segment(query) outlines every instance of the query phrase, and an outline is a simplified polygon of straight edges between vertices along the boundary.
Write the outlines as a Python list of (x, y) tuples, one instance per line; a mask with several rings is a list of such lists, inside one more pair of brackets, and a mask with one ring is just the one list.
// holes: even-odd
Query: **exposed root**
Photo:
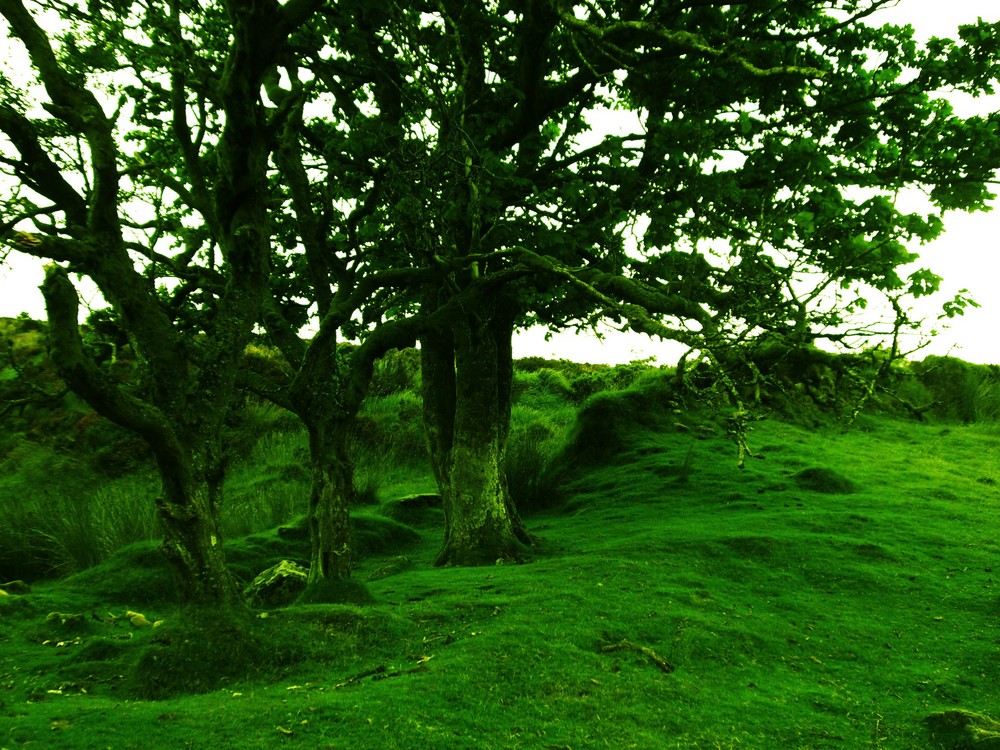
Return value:
[(602, 653), (624, 650), (632, 651), (643, 655), (649, 658), (664, 673), (669, 674), (674, 671), (674, 667), (659, 656), (651, 649), (647, 647), (639, 645), (627, 640), (623, 640), (615, 644), (610, 644), (601, 648)]

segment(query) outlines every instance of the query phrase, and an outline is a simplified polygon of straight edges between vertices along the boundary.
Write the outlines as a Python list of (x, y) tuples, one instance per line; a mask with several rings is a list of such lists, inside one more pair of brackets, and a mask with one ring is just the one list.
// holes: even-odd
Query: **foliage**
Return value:
[[(504, 468), (511, 498), (520, 512), (526, 514), (558, 507), (568, 497), (566, 468), (556, 461), (577, 411), (571, 401), (571, 392), (565, 377), (549, 378), (538, 378), (538, 389), (529, 389), (513, 407), (510, 432), (504, 458)], [(536, 371), (538, 375), (555, 371), (543, 369)]]
[[(915, 325), (906, 312), (910, 299), (935, 292), (940, 281), (929, 269), (910, 270), (914, 245), (940, 235), (947, 211), (985, 209), (1000, 155), (996, 116), (959, 118), (937, 92), (991, 93), (998, 73), (997, 26), (981, 22), (960, 29), (958, 37), (917, 44), (911, 28), (869, 25), (882, 0), (793, 3), (765, 10), (752, 4), (701, 4), (664, 8), (611, 0), (584, 5), (529, 3), (518, 7), (445, 3), (434, 8), (267, 0), (237, 13), (226, 3), (167, 6), (123, 3), (59, 9), (67, 28), (48, 35), (20, 0), (1, 5), (11, 46), (31, 58), (31, 77), (3, 76), (3, 170), (14, 186), (0, 207), (4, 238), (18, 251), (55, 261), (45, 284), (54, 348), (72, 387), (113, 420), (144, 436), (164, 474), (162, 509), (199, 517), (227, 462), (224, 424), (238, 379), (306, 420), (314, 464), (348, 475), (345, 440), (379, 356), (419, 339), (449, 367), (426, 391), (444, 394), (426, 413), (437, 420), (427, 434), (436, 471), (449, 495), (455, 455), (503, 456), (510, 406), (505, 397), (470, 399), (497, 411), (462, 420), (468, 406), (448, 407), (477, 383), (506, 385), (510, 331), (528, 321), (587, 329), (600, 318), (685, 344), (724, 367), (732, 350), (765, 334), (797, 350), (825, 340), (852, 343), (876, 332), (856, 323), (857, 313), (883, 302), (895, 331)], [(174, 561), (204, 560), (215, 572), (188, 571), (185, 580), (214, 582), (191, 596), (226, 599), (233, 592), (212, 549), (192, 554), (172, 513), (160, 518)], [(92, 322), (95, 339), (84, 343), (76, 332), (76, 295), (66, 269), (92, 277), (112, 308)], [(329, 509), (330, 539), (346, 528), (347, 478), (335, 493), (317, 470), (312, 506)], [(126, 339), (141, 367), (140, 390), (123, 389), (107, 366)], [(412, 371), (388, 359), (379, 378), (379, 396), (413, 381)], [(283, 361), (246, 355), (256, 324), (262, 324)], [(923, 209), (906, 213), (895, 199), (912, 187), (929, 196)], [(489, 424), (495, 446), (471, 446), (475, 424)], [(961, 294), (944, 308), (952, 316), (971, 303)], [(580, 383), (580, 400), (596, 392), (598, 384)], [(308, 342), (298, 334), (311, 321), (318, 333)], [(176, 477), (198, 478), (179, 488)]]

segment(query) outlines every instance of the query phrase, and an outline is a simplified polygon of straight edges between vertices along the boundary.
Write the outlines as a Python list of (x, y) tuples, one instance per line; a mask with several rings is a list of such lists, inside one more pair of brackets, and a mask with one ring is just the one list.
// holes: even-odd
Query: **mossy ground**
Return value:
[[(996, 716), (1000, 689), (997, 669), (1000, 554), (1000, 436), (985, 427), (931, 424), (868, 416), (850, 433), (772, 421), (757, 423), (750, 442), (764, 457), (736, 470), (734, 448), (713, 421), (665, 416), (616, 439), (618, 451), (564, 468), (559, 503), (527, 519), (542, 543), (530, 564), (468, 569), (432, 567), (441, 539), (439, 509), (411, 510), (407, 525), (384, 522), (399, 496), (433, 489), (428, 476), (414, 475), (379, 489), (380, 504), (359, 510), (358, 528), (367, 548), (354, 574), (375, 600), (367, 605), (296, 605), (247, 618), (206, 617), (172, 606), (150, 546), (133, 547), (77, 577), (36, 585), (29, 595), (0, 597), (0, 748), (601, 748), (933, 748), (923, 719), (933, 713), (957, 708)], [(271, 532), (229, 541), (235, 568), (249, 572), (297, 551), (295, 536)], [(119, 616), (129, 609), (165, 622), (160, 628), (135, 629)], [(45, 621), (51, 611), (85, 615), (82, 621)]]

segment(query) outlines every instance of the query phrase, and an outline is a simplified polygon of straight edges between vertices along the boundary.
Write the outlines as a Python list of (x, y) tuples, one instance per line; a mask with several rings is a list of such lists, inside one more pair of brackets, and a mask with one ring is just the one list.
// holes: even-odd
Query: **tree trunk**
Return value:
[[(164, 476), (162, 491), (156, 502), (157, 515), (163, 534), (161, 549), (173, 571), (181, 602), (185, 604), (243, 606), (243, 597), (236, 582), (225, 563), (217, 504), (222, 485), (205, 478), (202, 472), (202, 478), (178, 482), (176, 476)], [(198, 476), (195, 471), (188, 476)]]
[(444, 545), (437, 559), (437, 565), (481, 565), (524, 559), (530, 539), (510, 499), (503, 465), (510, 415), (510, 385), (512, 377), (512, 362), (510, 354), (510, 324), (495, 319), (487, 322), (465, 318), (455, 322), (450, 332), (426, 336), (420, 343), (426, 420), (432, 461), (442, 497), (446, 520)]
[(450, 453), (452, 448), (456, 402), (455, 381), (455, 356), (454, 345), (450, 330), (442, 329), (423, 335), (420, 341), (421, 373), (423, 412), (430, 459), (440, 494), (444, 497), (450, 493)]
[(311, 562), (308, 577), (308, 585), (332, 578), (347, 579), (350, 575), (351, 558), (349, 516), (349, 506), (354, 494), (354, 468), (348, 454), (348, 425), (351, 420), (340, 420), (335, 424), (314, 422), (309, 424), (310, 446), (313, 480), (308, 516), (311, 542)]

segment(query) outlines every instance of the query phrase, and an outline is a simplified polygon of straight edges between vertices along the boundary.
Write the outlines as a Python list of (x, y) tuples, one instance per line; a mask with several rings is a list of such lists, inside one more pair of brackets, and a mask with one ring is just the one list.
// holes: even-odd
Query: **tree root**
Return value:
[(624, 650), (632, 651), (643, 655), (649, 658), (664, 673), (669, 674), (674, 671), (674, 667), (658, 655), (650, 648), (633, 643), (627, 640), (623, 640), (615, 644), (610, 644), (601, 648), (602, 653)]
[(418, 666), (410, 669), (398, 670), (390, 671), (386, 665), (381, 665), (373, 669), (362, 672), (334, 685), (334, 689), (336, 689), (359, 684), (366, 680), (377, 681), (413, 674), (421, 673), (429, 671), (425, 663), (421, 662)]

